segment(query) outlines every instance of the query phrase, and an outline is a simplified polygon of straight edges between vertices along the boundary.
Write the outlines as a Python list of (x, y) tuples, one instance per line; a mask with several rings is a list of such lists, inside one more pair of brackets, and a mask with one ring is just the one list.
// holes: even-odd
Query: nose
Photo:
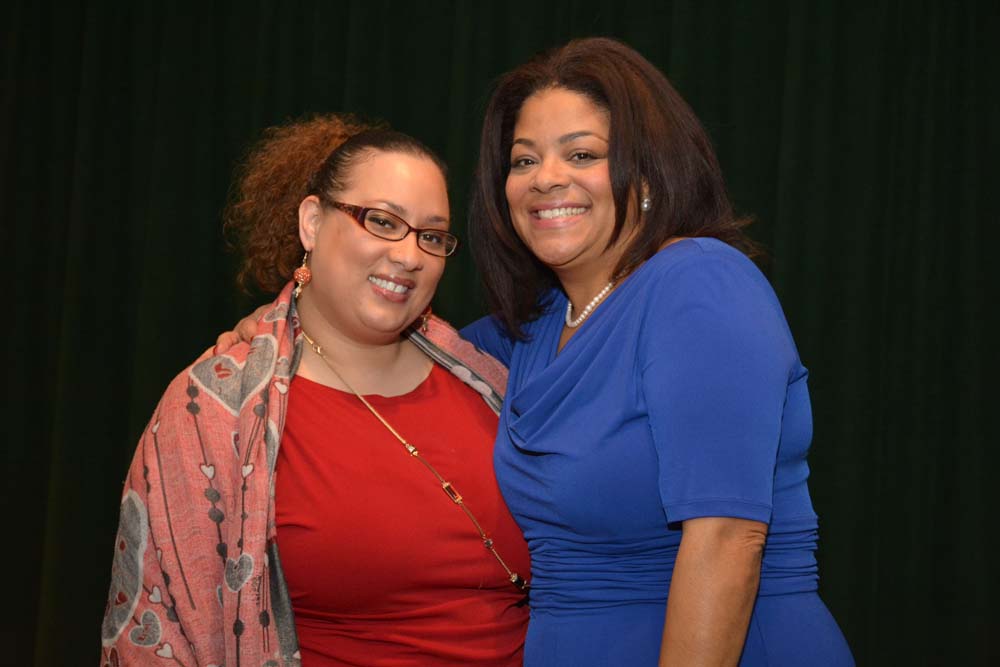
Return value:
[(555, 157), (546, 157), (540, 161), (534, 175), (533, 188), (541, 192), (547, 192), (560, 187), (565, 187), (568, 183), (568, 176), (565, 165), (562, 160)]
[(391, 261), (408, 271), (418, 270), (422, 266), (424, 253), (417, 245), (417, 232), (412, 230), (401, 241), (390, 242), (391, 246), (388, 256)]

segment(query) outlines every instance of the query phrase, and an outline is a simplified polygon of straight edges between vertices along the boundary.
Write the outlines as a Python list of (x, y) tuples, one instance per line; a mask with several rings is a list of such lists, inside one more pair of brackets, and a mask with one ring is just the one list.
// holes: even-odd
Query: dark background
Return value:
[[(605, 35), (621, 37), (663, 69), (701, 117), (716, 143), (736, 207), (757, 217), (752, 234), (771, 249), (770, 277), (785, 307), (810, 376), (815, 415), (811, 489), (821, 520), (821, 591), (863, 665), (1000, 665), (997, 554), (995, 401), (987, 401), (988, 381), (995, 377), (997, 335), (984, 321), (997, 302), (997, 280), (986, 264), (995, 247), (1000, 131), (998, 2), (673, 1), (445, 2), (324, 2), (76, 3), (37, 0), (6, 3), (0, 12), (3, 83), (0, 93), (0, 203), (4, 276), (14, 295), (4, 334), (5, 385), (2, 484), (5, 527), (0, 663), (80, 666), (96, 662), (122, 482), (136, 439), (168, 381), (263, 297), (243, 296), (233, 287), (236, 259), (226, 248), (219, 222), (234, 164), (262, 128), (309, 112), (347, 110), (384, 118), (436, 148), (450, 164), (453, 214), (463, 235), (469, 179), (490, 81), (535, 52), (576, 36)], [(484, 312), (468, 249), (451, 261), (434, 308), (459, 325)]]

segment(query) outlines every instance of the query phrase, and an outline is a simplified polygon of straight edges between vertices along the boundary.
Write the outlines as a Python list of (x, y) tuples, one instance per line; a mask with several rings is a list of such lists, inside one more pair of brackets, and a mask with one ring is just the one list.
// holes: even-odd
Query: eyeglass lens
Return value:
[[(374, 235), (389, 240), (400, 240), (408, 234), (410, 228), (402, 219), (383, 211), (371, 209), (366, 212), (364, 220), (364, 225), (367, 230)], [(440, 230), (432, 229), (419, 229), (413, 228), (414, 232), (417, 236), (417, 243), (420, 248), (429, 253), (440, 256), (446, 256), (453, 252), (458, 240), (453, 236)]]

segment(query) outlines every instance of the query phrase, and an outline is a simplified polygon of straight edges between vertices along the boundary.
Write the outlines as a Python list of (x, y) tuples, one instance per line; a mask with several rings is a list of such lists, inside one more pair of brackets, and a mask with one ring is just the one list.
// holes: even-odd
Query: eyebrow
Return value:
[[(408, 211), (403, 207), (393, 202), (386, 200), (377, 200), (378, 207), (384, 207), (383, 206), (400, 217), (406, 219), (409, 217)], [(448, 227), (449, 223), (449, 219), (444, 217), (435, 215), (427, 218), (427, 224), (442, 224)]]
[[(608, 142), (607, 139), (593, 132), (587, 131), (577, 131), (562, 135), (557, 139), (558, 143), (563, 144), (571, 142), (582, 137), (591, 136), (603, 141)], [(521, 144), (530, 147), (535, 147), (535, 143), (531, 140), (526, 138), (517, 138), (512, 142), (512, 146), (514, 145)]]

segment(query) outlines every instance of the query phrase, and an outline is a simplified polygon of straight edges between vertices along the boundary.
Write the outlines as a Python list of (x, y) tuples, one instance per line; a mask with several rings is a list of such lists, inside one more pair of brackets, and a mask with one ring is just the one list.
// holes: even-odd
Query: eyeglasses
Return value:
[(429, 228), (419, 229), (413, 227), (400, 217), (392, 213), (380, 209), (363, 207), (335, 201), (330, 201), (332, 206), (348, 214), (367, 231), (378, 238), (390, 241), (401, 241), (411, 232), (415, 232), (418, 247), (429, 254), (442, 257), (448, 256), (454, 253), (459, 244), (458, 238), (447, 231)]

